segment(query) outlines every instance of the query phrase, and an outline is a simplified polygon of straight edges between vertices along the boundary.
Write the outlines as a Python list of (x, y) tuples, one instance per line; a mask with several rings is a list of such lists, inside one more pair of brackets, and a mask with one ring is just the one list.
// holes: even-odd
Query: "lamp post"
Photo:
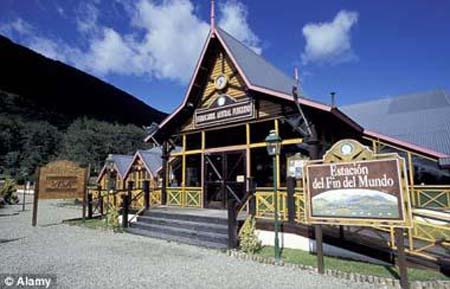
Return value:
[(265, 139), (267, 147), (268, 156), (272, 156), (273, 160), (273, 191), (274, 197), (273, 195), (274, 201), (274, 232), (275, 234), (274, 247), (275, 258), (278, 262), (280, 258), (279, 235), (280, 225), (279, 220), (278, 211), (278, 204), (277, 181), (277, 166), (276, 157), (280, 154), (281, 146), (281, 139), (275, 130), (271, 130), (269, 134)]

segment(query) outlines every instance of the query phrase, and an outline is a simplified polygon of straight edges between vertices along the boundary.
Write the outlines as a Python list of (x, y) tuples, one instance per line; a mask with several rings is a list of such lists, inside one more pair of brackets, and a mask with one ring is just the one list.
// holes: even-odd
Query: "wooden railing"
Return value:
[[(272, 219), (274, 216), (275, 207), (274, 202), (274, 195), (273, 188), (267, 188), (257, 187), (255, 196), (256, 200), (256, 217), (261, 218)], [(295, 188), (294, 198), (295, 210), (295, 220), (298, 222), (304, 222), (305, 218), (305, 203), (304, 205), (305, 198), (304, 193), (302, 188)], [(280, 188), (277, 193), (279, 199), (278, 206), (278, 210), (281, 220), (285, 221), (288, 219), (287, 192), (287, 188)]]
[(450, 210), (450, 185), (431, 186), (433, 185), (417, 185), (410, 188), (411, 198), (413, 206), (419, 208), (431, 208), (443, 210)]
[(202, 207), (203, 196), (202, 187), (169, 187), (166, 188), (167, 196), (167, 206), (190, 207)]
[[(450, 186), (415, 186), (410, 189), (412, 203), (416, 209), (431, 209), (446, 218), (435, 218), (428, 216), (424, 216), (417, 213), (413, 213), (413, 224), (412, 228), (406, 230), (405, 237), (409, 239), (407, 251), (411, 254), (421, 256), (428, 259), (435, 259), (429, 251), (435, 247), (440, 247), (450, 252)], [(256, 204), (255, 218), (274, 220), (274, 194), (272, 188), (264, 188), (258, 187), (255, 194)], [(295, 188), (294, 198), (295, 222), (305, 224), (305, 215), (306, 209), (304, 188)], [(393, 249), (396, 249), (394, 228), (384, 227), (372, 227), (364, 228), (353, 228), (352, 232), (357, 233), (366, 230), (373, 230), (387, 234), (380, 235), (380, 241), (385, 242)], [(289, 213), (288, 211), (287, 188), (279, 188), (278, 193), (279, 200), (278, 205), (279, 215), (282, 221), (287, 221)], [(376, 233), (375, 236), (382, 233)], [(448, 213), (448, 217), (444, 214)]]

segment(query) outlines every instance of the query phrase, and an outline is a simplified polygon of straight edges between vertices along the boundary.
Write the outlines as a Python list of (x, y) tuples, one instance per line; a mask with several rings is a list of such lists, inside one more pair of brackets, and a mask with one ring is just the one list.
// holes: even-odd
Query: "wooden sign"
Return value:
[(325, 155), (323, 161), (309, 161), (305, 167), (305, 172), (308, 208), (307, 213), (307, 221), (312, 224), (368, 225), (376, 225), (400, 227), (410, 227), (412, 218), (404, 160), (396, 154), (374, 154), (371, 150), (354, 140), (342, 140), (335, 144)]
[(197, 109), (194, 115), (195, 127), (204, 127), (216, 124), (222, 124), (227, 123), (254, 118), (255, 114), (255, 110), (253, 101), (249, 99), (228, 104), (226, 100), (220, 103), (219, 98), (215, 105), (210, 108), (202, 109)]
[(81, 167), (76, 163), (64, 160), (59, 160), (50, 163), (45, 166), (40, 168), (39, 179), (39, 190), (38, 195), (39, 199), (59, 199), (80, 198), (84, 198), (87, 179), (87, 169)]

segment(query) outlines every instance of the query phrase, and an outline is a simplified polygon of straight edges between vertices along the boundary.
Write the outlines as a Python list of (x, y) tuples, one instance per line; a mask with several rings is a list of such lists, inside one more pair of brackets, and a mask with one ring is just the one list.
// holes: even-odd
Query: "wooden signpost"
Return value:
[[(409, 288), (406, 271), (406, 261), (404, 249), (404, 228), (412, 227), (412, 217), (407, 177), (404, 159), (395, 153), (385, 154), (376, 154), (367, 147), (354, 140), (349, 139), (339, 141), (328, 150), (322, 160), (308, 161), (304, 168), (305, 172), (303, 177), (306, 190), (306, 222), (317, 226), (328, 225), (366, 226), (371, 227), (375, 226), (382, 227), (395, 228), (398, 259), (402, 288)], [(316, 234), (316, 238), (319, 272), (323, 273), (323, 255), (322, 234)]]
[(86, 208), (86, 190), (88, 175), (88, 169), (80, 167), (78, 164), (70, 161), (62, 160), (57, 160), (37, 169), (36, 174), (37, 178), (35, 187), (32, 220), (32, 225), (36, 226), (37, 222), (38, 200), (41, 199), (73, 199), (78, 198), (83, 199), (83, 217), (84, 219)]

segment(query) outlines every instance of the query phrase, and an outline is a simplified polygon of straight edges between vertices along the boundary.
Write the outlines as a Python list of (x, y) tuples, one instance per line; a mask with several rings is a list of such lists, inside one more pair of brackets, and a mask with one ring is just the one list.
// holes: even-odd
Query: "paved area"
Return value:
[(39, 209), (38, 227), (31, 227), (31, 204), (25, 212), (21, 212), (21, 206), (11, 206), (5, 209), (0, 209), (0, 273), (53, 273), (57, 275), (58, 288), (202, 288), (208, 289), (221, 288), (249, 288), (262, 289), (303, 288), (364, 289), (373, 287), (297, 270), (235, 259), (220, 252), (122, 233), (114, 233), (61, 224), (62, 219), (80, 217), (80, 210), (72, 206), (63, 206), (59, 201), (41, 201)]

